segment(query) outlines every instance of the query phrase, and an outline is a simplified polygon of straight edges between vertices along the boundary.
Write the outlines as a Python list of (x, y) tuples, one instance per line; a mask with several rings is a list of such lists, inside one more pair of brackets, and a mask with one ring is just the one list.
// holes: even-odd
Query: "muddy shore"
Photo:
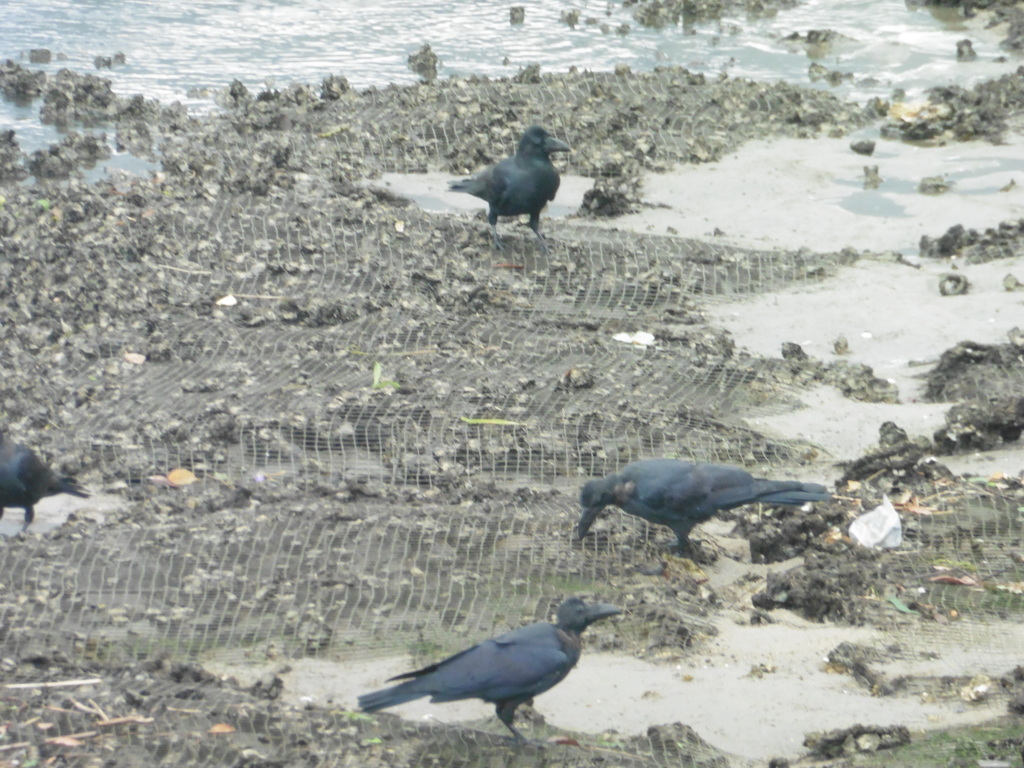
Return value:
[[(4, 428), (104, 495), (105, 505), (40, 508), (41, 528), (2, 542), (2, 658), (6, 681), (33, 685), (3, 699), (12, 756), (81, 765), (206, 764), (473, 765), (607, 765), (745, 765), (796, 757), (828, 739), (757, 741), (767, 752), (729, 745), (728, 712), (704, 733), (687, 718), (692, 701), (712, 701), (724, 678), (695, 671), (737, 663), (752, 680), (787, 678), (771, 695), (821, 701), (836, 674), (877, 707), (879, 734), (854, 733), (848, 752), (894, 746), (911, 701), (936, 706), (943, 726), (1011, 713), (1024, 685), (1011, 658), (1022, 606), (1022, 293), (1002, 282), (1002, 272), (1024, 278), (1024, 223), (936, 218), (909, 265), (905, 247), (812, 232), (812, 242), (755, 242), (721, 221), (747, 219), (772, 165), (746, 166), (696, 233), (666, 216), (674, 183), (703, 188), (700, 174), (752, 149), (781, 161), (798, 141), (826, 159), (862, 129), (949, 143), (1004, 141), (1016, 147), (1024, 71), (966, 91), (943, 89), (918, 121), (891, 117), (891, 104), (854, 105), (800, 86), (708, 78), (680, 69), (553, 75), (527, 70), (508, 80), (464, 78), (357, 92), (342, 77), (253, 94), (237, 83), (221, 95), (222, 112), (198, 119), (177, 106), (115, 95), (99, 76), (64, 71), (53, 78), (9, 62), (0, 67), (0, 91), (39, 105), (41, 117), (73, 128), (59, 145), (26, 157), (12, 135), (0, 136), (0, 331)], [(574, 734), (579, 743), (511, 753), (484, 707), (474, 709), (480, 729), (352, 713), (356, 690), (299, 690), (293, 666), (431, 660), (506, 627), (544, 618), (568, 592), (614, 601), (626, 615), (591, 632), (587, 649), (642, 662), (695, 686), (664, 704), (665, 718)], [(584, 543), (572, 540), (578, 484), (635, 458), (660, 455), (743, 464), (760, 474), (829, 482), (837, 497), (808, 511), (738, 509), (709, 526), (708, 562), (695, 566), (669, 555), (666, 532), (610, 512)], [(525, 226), (502, 222), (508, 253), (494, 253), (482, 214), (425, 212), (382, 174), (466, 174), (507, 154), (528, 124), (540, 123), (574, 147), (564, 172), (593, 181), (572, 213), (544, 218), (552, 255), (539, 254)], [(887, 494), (902, 514), (906, 545), (892, 552), (861, 549), (845, 535), (848, 523)], [(785, 658), (767, 639), (773, 627), (864, 630), (856, 647)], [(122, 150), (161, 164), (160, 172), (85, 182), (83, 172), (111, 149), (78, 129), (98, 123)], [(565, 735), (543, 696), (526, 725), (538, 737)], [(967, 275), (967, 293), (942, 296), (939, 287), (948, 272)], [(179, 488), (152, 480), (186, 467), (199, 481)], [(654, 346), (625, 345), (612, 336), (642, 330), (655, 334)], [(982, 674), (991, 685), (972, 701), (964, 692)], [(357, 680), (372, 685), (394, 670), (380, 666)]]

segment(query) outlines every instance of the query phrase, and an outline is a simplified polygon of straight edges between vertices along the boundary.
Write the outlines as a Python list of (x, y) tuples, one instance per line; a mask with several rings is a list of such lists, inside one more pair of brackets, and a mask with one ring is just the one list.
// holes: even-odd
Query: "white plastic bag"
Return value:
[(900, 518), (887, 496), (883, 496), (883, 502), (879, 506), (855, 519), (850, 525), (849, 534), (852, 539), (863, 546), (875, 548), (890, 549), (899, 547), (902, 542), (902, 530)]

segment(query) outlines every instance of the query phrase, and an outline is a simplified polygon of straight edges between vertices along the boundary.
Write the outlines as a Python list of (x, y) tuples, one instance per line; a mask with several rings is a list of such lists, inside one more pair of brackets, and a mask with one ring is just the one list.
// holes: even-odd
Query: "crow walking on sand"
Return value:
[(0, 518), (7, 507), (21, 507), (24, 511), (24, 529), (27, 529), (34, 519), (34, 505), (43, 497), (64, 493), (84, 498), (90, 497), (75, 481), (69, 478), (60, 478), (29, 448), (13, 441), (0, 432)]
[(775, 481), (755, 478), (740, 467), (712, 464), (697, 464), (671, 459), (650, 459), (627, 464), (620, 472), (587, 482), (581, 490), (580, 503), (583, 508), (577, 526), (578, 537), (582, 540), (605, 505), (616, 505), (628, 513), (671, 528), (676, 534), (680, 551), (685, 550), (689, 542), (689, 533), (694, 526), (710, 518), (717, 512), (753, 502), (788, 505), (799, 505), (809, 501), (823, 501), (832, 497), (823, 485), (796, 481)]
[(581, 634), (592, 623), (621, 612), (614, 605), (600, 603), (588, 605), (576, 596), (564, 601), (558, 608), (556, 624), (541, 622), (522, 627), (481, 643), (435, 664), (389, 679), (406, 681), (395, 686), (359, 696), (358, 703), (363, 712), (373, 712), (430, 695), (432, 702), (445, 702), (474, 698), (495, 704), (497, 717), (512, 733), (518, 744), (527, 741), (513, 724), (516, 707), (559, 683), (578, 662), (582, 646)]
[(468, 178), (450, 182), (450, 190), (469, 193), (488, 202), (488, 217), (496, 248), (504, 250), (496, 228), (498, 216), (514, 216), (529, 214), (529, 226), (534, 232), (543, 251), (548, 254), (546, 242), (539, 230), (539, 218), (541, 211), (555, 196), (560, 184), (560, 175), (550, 159), (550, 152), (570, 152), (569, 145), (553, 137), (542, 127), (532, 125), (523, 135), (516, 154)]

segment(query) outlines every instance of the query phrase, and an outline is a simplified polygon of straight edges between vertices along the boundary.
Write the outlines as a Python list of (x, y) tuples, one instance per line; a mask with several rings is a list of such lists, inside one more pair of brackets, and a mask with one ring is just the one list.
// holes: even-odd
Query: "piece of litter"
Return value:
[(219, 306), (235, 306), (238, 302), (237, 298), (232, 295), (227, 295), (214, 302)]
[(889, 549), (900, 547), (902, 540), (902, 530), (900, 518), (886, 494), (879, 506), (855, 519), (849, 526), (850, 537), (855, 541), (865, 547)]
[(649, 346), (653, 344), (655, 339), (652, 333), (640, 331), (633, 333), (619, 333), (613, 336), (614, 340), (639, 346)]

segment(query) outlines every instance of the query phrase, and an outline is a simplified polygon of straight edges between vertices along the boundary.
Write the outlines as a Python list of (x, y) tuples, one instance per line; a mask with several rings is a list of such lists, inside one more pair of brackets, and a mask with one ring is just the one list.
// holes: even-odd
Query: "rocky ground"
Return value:
[[(283, 703), (277, 674), (244, 686), (203, 670), (209, 658), (280, 662), (308, 656), (344, 659), (403, 653), (429, 659), (505, 627), (545, 617), (567, 592), (599, 597), (624, 607), (624, 619), (594, 628), (587, 647), (653, 659), (699, 652), (724, 604), (704, 572), (729, 555), (706, 543), (700, 568), (669, 555), (667, 533), (611, 512), (584, 543), (571, 538), (578, 483), (637, 457), (668, 455), (749, 465), (762, 475), (834, 480), (837, 498), (808, 510), (729, 512), (754, 564), (801, 560), (751, 585), (744, 621), (757, 625), (783, 609), (817, 621), (904, 631), (976, 631), (1024, 613), (1020, 477), (954, 477), (941, 456), (1016, 442), (1024, 425), (1024, 337), (952, 347), (928, 376), (928, 398), (951, 402), (946, 427), (927, 440), (882, 424), (879, 447), (862, 456), (825, 456), (810, 442), (751, 430), (748, 415), (785, 411), (808, 386), (833, 385), (847, 398), (886, 402), (900, 395), (866, 366), (812, 358), (792, 344), (776, 359), (753, 356), (705, 317), (706, 300), (823, 279), (865, 253), (760, 250), (593, 227), (590, 220), (640, 208), (644, 174), (686, 163), (711, 163), (752, 138), (841, 136), (889, 114), (888, 103), (861, 108), (798, 86), (702, 77), (682, 69), (551, 76), (527, 69), (511, 80), (453, 79), (403, 88), (355, 90), (342, 78), (253, 94), (237, 83), (221, 95), (222, 112), (200, 119), (177, 107), (116, 95), (100, 76), (63, 71), (53, 78), (9, 62), (0, 67), (0, 90), (70, 129), (62, 143), (25, 157), (14, 134), (0, 136), (0, 338), (5, 364), (0, 390), (5, 428), (92, 487), (120, 500), (100, 518), (84, 509), (55, 531), (11, 537), (0, 548), (0, 645), (5, 682), (0, 763), (141, 764), (536, 765), (741, 765), (682, 724), (652, 723), (648, 731), (510, 750), (489, 722), (488, 733)], [(553, 253), (541, 255), (525, 227), (502, 222), (508, 252), (494, 253), (483, 217), (432, 215), (366, 181), (391, 171), (468, 173), (510, 152), (524, 126), (538, 121), (572, 145), (571, 171), (597, 180), (577, 217), (544, 224)], [(936, 89), (931, 98), (943, 107), (891, 126), (914, 137), (997, 140), (1018, 118), (1024, 71), (970, 89)], [(1024, 223), (994, 230), (934, 232), (921, 257), (1000, 258), (1020, 253)], [(870, 652), (847, 649), (832, 661), (843, 675), (885, 697), (907, 689), (955, 699), (971, 679), (891, 679), (873, 672)], [(847, 523), (886, 494), (903, 515), (905, 545), (887, 553), (859, 548), (845, 535)], [(162, 165), (150, 178), (121, 176), (87, 184), (81, 173), (111, 151), (86, 125), (110, 132), (117, 148)], [(808, 742), (817, 759), (877, 751), (906, 741), (900, 730), (853, 730)], [(1019, 669), (1006, 668), (987, 692), (1019, 715), (1024, 688)], [(642, 328), (656, 335), (652, 348), (622, 343), (612, 335)]]

